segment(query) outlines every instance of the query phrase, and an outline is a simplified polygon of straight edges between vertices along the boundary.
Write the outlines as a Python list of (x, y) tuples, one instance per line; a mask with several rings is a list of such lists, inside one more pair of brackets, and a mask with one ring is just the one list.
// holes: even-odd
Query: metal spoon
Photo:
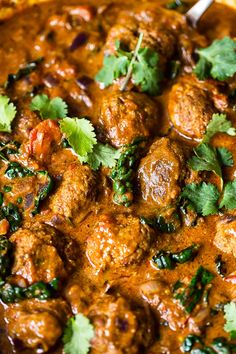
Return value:
[(199, 0), (185, 15), (187, 19), (192, 25), (194, 27), (196, 27), (197, 23), (201, 17), (212, 4), (213, 4), (214, 0)]

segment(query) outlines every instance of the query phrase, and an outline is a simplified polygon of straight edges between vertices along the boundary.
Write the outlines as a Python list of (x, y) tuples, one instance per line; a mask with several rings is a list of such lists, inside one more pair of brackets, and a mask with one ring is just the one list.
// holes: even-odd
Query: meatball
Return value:
[(122, 12), (119, 17), (116, 24), (111, 29), (108, 35), (105, 47), (106, 52), (110, 53), (114, 52), (115, 46), (115, 42), (117, 39), (121, 41), (123, 47), (133, 51), (137, 43), (138, 37), (140, 33), (144, 33), (142, 44), (143, 47), (148, 47), (158, 52), (161, 56), (161, 60), (166, 61), (174, 54), (177, 42), (177, 37), (181, 29), (185, 22), (182, 16), (157, 6), (153, 7), (149, 3), (146, 7), (146, 5), (136, 6), (135, 10), (127, 10)]
[(171, 122), (176, 130), (183, 136), (199, 141), (202, 137), (210, 120), (212, 119), (212, 115), (219, 110), (223, 110), (227, 107), (226, 99), (223, 95), (219, 93), (216, 87), (211, 84), (204, 84), (192, 76), (184, 76), (173, 86), (169, 96), (168, 109)]
[(47, 352), (57, 341), (61, 336), (70, 312), (67, 303), (61, 299), (56, 299), (44, 301), (35, 300), (26, 300), (19, 303), (10, 305), (5, 311), (6, 318), (8, 335), (9, 335), (14, 343), (21, 348), (28, 348), (34, 351), (34, 352), (43, 353)]
[(62, 181), (55, 194), (51, 197), (50, 206), (53, 212), (64, 216), (67, 218), (74, 216), (82, 209), (86, 209), (91, 201), (93, 201), (95, 196), (95, 176), (92, 171), (88, 166), (75, 163), (70, 165), (63, 175)]
[(149, 313), (142, 308), (129, 303), (128, 301), (121, 296), (117, 297), (106, 295), (90, 308), (88, 316), (92, 322), (95, 328), (95, 337), (92, 342), (92, 348), (91, 353), (94, 354), (127, 354), (144, 353), (152, 342), (153, 334), (152, 328), (153, 326), (152, 319)]
[(117, 268), (127, 266), (134, 263), (138, 263), (143, 260), (144, 257), (148, 252), (153, 239), (153, 231), (146, 225), (141, 225), (139, 218), (131, 215), (121, 214), (103, 214), (98, 217), (97, 222), (94, 227), (93, 231), (87, 241), (87, 249), (86, 253), (91, 265), (99, 271), (111, 267)]
[(20, 229), (11, 236), (10, 239), (14, 246), (14, 260), (12, 269), (12, 273), (21, 276), (27, 280), (29, 284), (39, 281), (49, 282), (57, 277), (62, 278), (66, 276), (67, 272), (73, 264), (72, 241), (64, 238), (56, 232), (56, 230), (50, 226), (43, 224), (37, 223), (28, 227)]
[(142, 200), (149, 206), (149, 209), (154, 211), (168, 208), (174, 204), (180, 193), (180, 187), (179, 185), (183, 178), (185, 173), (184, 164), (184, 157), (183, 152), (178, 143), (167, 138), (162, 138), (157, 140), (152, 144), (148, 153), (141, 161), (138, 170), (138, 184)]
[(229, 254), (234, 255), (232, 256), (236, 257), (236, 213), (232, 213), (224, 216), (218, 221), (216, 234), (214, 240), (214, 245), (223, 252)]
[(158, 107), (156, 102), (144, 94), (132, 92), (117, 92), (105, 97), (103, 100), (101, 108), (100, 123), (110, 143), (116, 147), (131, 143), (137, 137), (148, 137), (157, 131), (158, 123)]

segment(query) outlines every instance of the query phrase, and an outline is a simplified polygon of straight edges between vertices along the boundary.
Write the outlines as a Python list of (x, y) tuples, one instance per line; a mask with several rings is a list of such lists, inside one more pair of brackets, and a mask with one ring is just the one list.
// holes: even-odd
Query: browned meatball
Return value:
[(88, 316), (91, 320), (95, 328), (95, 337), (92, 342), (92, 348), (91, 353), (94, 354), (128, 354), (145, 353), (147, 348), (149, 347), (152, 342), (152, 319), (149, 314), (143, 308), (132, 305), (125, 299), (122, 297), (107, 296), (105, 296), (91, 307)]
[(10, 240), (14, 246), (14, 260), (12, 269), (12, 273), (19, 275), (26, 279), (29, 284), (39, 281), (49, 282), (56, 277), (62, 278), (66, 276), (68, 267), (69, 269), (74, 259), (68, 259), (72, 254), (72, 241), (60, 235), (51, 227), (47, 225), (37, 223), (33, 225), (30, 225), (28, 229), (20, 229), (11, 236)]
[(92, 171), (88, 166), (75, 163), (70, 165), (65, 173), (64, 173), (62, 181), (55, 194), (51, 198), (50, 206), (53, 212), (57, 214), (63, 215), (68, 218), (74, 216), (82, 209), (86, 209), (90, 202), (94, 200), (95, 192), (95, 177)]
[(213, 113), (215, 113), (219, 110), (224, 110), (227, 104), (224, 96), (219, 93), (216, 87), (212, 84), (207, 84), (205, 85), (192, 76), (184, 76), (173, 86), (169, 96), (168, 109), (171, 122), (177, 131), (184, 136), (196, 140), (200, 140), (205, 132), (207, 126), (212, 117)]
[(116, 92), (104, 98), (101, 108), (100, 122), (107, 137), (111, 144), (117, 147), (130, 143), (137, 137), (147, 137), (154, 134), (158, 127), (158, 108), (157, 103), (144, 94), (132, 92)]
[(135, 50), (140, 33), (143, 33), (142, 47), (147, 47), (152, 49), (160, 55), (160, 59), (161, 67), (164, 68), (168, 60), (175, 54), (179, 53), (181, 58), (188, 64), (192, 64), (192, 55), (196, 47), (207, 45), (205, 38), (189, 27), (184, 17), (175, 11), (170, 11), (159, 6), (155, 3), (151, 4), (135, 4), (135, 8), (122, 11), (119, 16), (115, 25), (110, 29), (105, 46), (105, 52), (108, 54), (115, 52), (115, 42), (118, 38), (124, 48), (128, 50)]
[(214, 245), (222, 251), (222, 252), (233, 255), (235, 258), (236, 256), (236, 213), (232, 213), (224, 216), (218, 221), (216, 234), (214, 240)]
[(117, 268), (118, 267), (127, 266), (133, 263), (139, 263), (149, 251), (153, 238), (152, 230), (145, 225), (141, 225), (139, 218), (131, 215), (121, 214), (101, 214), (98, 218), (93, 231), (87, 242), (87, 256), (92, 266), (98, 270), (103, 270), (109, 267)]
[(61, 336), (70, 312), (67, 304), (64, 300), (60, 299), (41, 301), (33, 299), (35, 300), (26, 300), (19, 303), (10, 305), (6, 310), (5, 314), (6, 316), (7, 330), (9, 335), (14, 343), (21, 348), (29, 348), (35, 352), (44, 353), (48, 351), (57, 341)]
[(176, 48), (177, 37), (180, 30), (184, 23), (184, 18), (180, 15), (157, 6), (153, 7), (150, 4), (138, 6), (133, 10), (127, 10), (122, 12), (119, 17), (116, 24), (113, 26), (108, 34), (105, 50), (109, 53), (113, 52), (115, 48), (115, 42), (117, 39), (121, 41), (123, 46), (129, 50), (133, 50), (137, 44), (138, 37), (140, 33), (144, 33), (142, 44), (143, 47), (148, 47), (157, 51), (161, 55), (161, 59), (165, 61), (172, 56)]
[(183, 152), (178, 143), (167, 138), (162, 138), (156, 141), (151, 145), (148, 155), (141, 160), (138, 171), (138, 183), (141, 196), (143, 201), (148, 204), (148, 207), (155, 211), (163, 209), (163, 210), (167, 209), (173, 205), (178, 197), (180, 192), (180, 188), (179, 184), (184, 176), (185, 171), (184, 166), (184, 157)]

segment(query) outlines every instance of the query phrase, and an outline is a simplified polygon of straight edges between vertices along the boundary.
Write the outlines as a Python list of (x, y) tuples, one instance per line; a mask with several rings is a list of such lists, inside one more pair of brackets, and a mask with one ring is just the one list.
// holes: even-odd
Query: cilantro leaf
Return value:
[(195, 148), (193, 153), (197, 154), (189, 160), (188, 163), (193, 170), (198, 171), (211, 171), (222, 178), (222, 173), (220, 164), (218, 158), (217, 154), (216, 149), (207, 144), (201, 144)]
[(192, 183), (185, 186), (181, 194), (182, 198), (183, 198), (189, 201), (190, 205), (195, 209), (197, 213), (202, 215), (205, 216), (211, 215), (217, 213), (218, 209), (217, 202), (219, 198), (220, 194), (216, 186), (210, 183), (207, 183), (203, 182), (199, 184)]
[(206, 143), (209, 142), (212, 137), (217, 133), (225, 133), (231, 136), (236, 136), (236, 130), (232, 125), (231, 121), (227, 120), (226, 115), (227, 114), (213, 114), (212, 116), (212, 120), (210, 121), (208, 125), (203, 139), (202, 142)]
[(236, 303), (233, 301), (231, 301), (231, 302), (225, 305), (224, 308), (224, 313), (225, 313), (224, 317), (226, 321), (224, 328), (225, 331), (229, 333), (230, 333), (231, 339), (236, 339)]
[(2, 132), (6, 132), (10, 133), (11, 131), (11, 124), (16, 114), (16, 108), (13, 103), (8, 102), (11, 100), (6, 96), (0, 95), (0, 131)]
[(98, 73), (95, 78), (96, 81), (103, 83), (104, 87), (106, 87), (112, 84), (114, 80), (122, 76), (126, 75), (128, 69), (129, 63), (129, 59), (125, 56), (121, 56), (109, 55), (111, 56), (106, 56), (104, 57), (103, 66), (101, 70)]
[(93, 151), (93, 148), (97, 141), (93, 126), (90, 121), (84, 118), (68, 118), (68, 117), (59, 121), (61, 131), (64, 133), (70, 145), (79, 157), (84, 157)]
[(116, 162), (118, 159), (120, 155), (120, 151), (108, 145), (108, 144), (104, 145), (100, 143), (97, 143), (94, 147), (92, 153), (88, 154), (88, 156), (82, 159), (81, 162), (86, 162), (90, 165), (93, 170), (98, 170), (101, 165), (109, 168), (113, 168), (116, 164)]
[(231, 167), (232, 167), (234, 162), (233, 160), (233, 156), (232, 154), (227, 148), (223, 147), (220, 147), (216, 148), (216, 149), (219, 161), (222, 166)]
[(229, 182), (225, 185), (223, 193), (223, 197), (220, 203), (220, 208), (224, 207), (228, 209), (235, 209), (236, 207), (236, 178), (234, 181), (230, 182)]
[(152, 95), (157, 95), (160, 91), (160, 86), (161, 76), (160, 71), (158, 67), (159, 61), (159, 57), (157, 53), (152, 50), (148, 48), (141, 48), (138, 52), (137, 57), (137, 61), (134, 62), (133, 67), (133, 73), (132, 78), (135, 84), (140, 86), (142, 92), (146, 92)]
[(199, 79), (204, 79), (210, 76), (215, 79), (223, 81), (233, 76), (236, 72), (236, 42), (228, 36), (224, 38), (215, 40), (209, 47), (197, 50), (200, 58), (194, 70)]
[(140, 48), (142, 42), (143, 34), (141, 33), (138, 40), (136, 48), (133, 52), (129, 52), (125, 51), (120, 48), (120, 41), (116, 41), (116, 50), (115, 54), (104, 57), (103, 66), (96, 76), (95, 79), (106, 87), (112, 84), (114, 80), (125, 75), (126, 77), (120, 91), (124, 90), (131, 77), (135, 85), (140, 86), (142, 92), (146, 92), (152, 95), (157, 95), (160, 90), (160, 83), (162, 76), (159, 67), (159, 57), (156, 52), (149, 48)]
[(44, 94), (40, 94), (42, 95), (36, 95), (32, 100), (32, 101), (30, 105), (30, 109), (34, 111), (39, 111), (40, 115), (42, 119), (54, 119), (65, 118), (67, 115), (68, 111), (68, 107), (66, 103), (59, 97), (54, 97), (56, 98), (51, 99), (46, 95)]
[(64, 334), (62, 339), (64, 344), (64, 352), (67, 354), (88, 354), (91, 346), (90, 342), (94, 336), (94, 329), (88, 318), (83, 315), (79, 313), (73, 318), (69, 320), (65, 329)]

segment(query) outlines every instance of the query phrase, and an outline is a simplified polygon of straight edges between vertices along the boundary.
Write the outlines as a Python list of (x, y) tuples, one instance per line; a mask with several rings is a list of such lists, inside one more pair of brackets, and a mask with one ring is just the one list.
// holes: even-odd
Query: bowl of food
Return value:
[(0, 1), (0, 324), (0, 354), (22, 353), (81, 354), (129, 354), (236, 353), (236, 147), (236, 4), (234, 0), (214, 2), (195, 22), (187, 15), (196, 1), (166, 0), (115, 0)]

